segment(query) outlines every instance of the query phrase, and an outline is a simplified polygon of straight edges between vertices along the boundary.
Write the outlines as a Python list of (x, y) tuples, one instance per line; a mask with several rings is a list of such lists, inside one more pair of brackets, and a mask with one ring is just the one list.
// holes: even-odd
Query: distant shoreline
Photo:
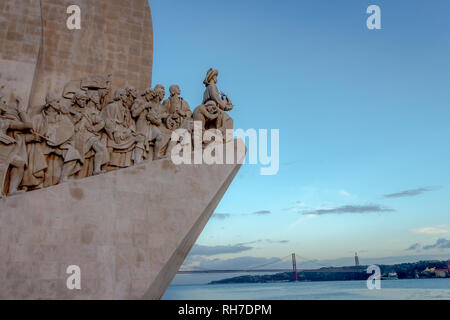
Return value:
[[(434, 260), (430, 261), (421, 261), (414, 263), (406, 263), (391, 265), (379, 265), (382, 275), (382, 280), (411, 279), (436, 278), (450, 278), (450, 260), (444, 261), (439, 261)], [(367, 272), (368, 266), (348, 266), (346, 267), (333, 267), (310, 270), (298, 271), (297, 278), (299, 282), (313, 282), (336, 281), (348, 281), (367, 280), (369, 276)], [(246, 275), (208, 282), (209, 285), (222, 284), (257, 283), (272, 283), (295, 282), (294, 272), (283, 272), (269, 275)]]

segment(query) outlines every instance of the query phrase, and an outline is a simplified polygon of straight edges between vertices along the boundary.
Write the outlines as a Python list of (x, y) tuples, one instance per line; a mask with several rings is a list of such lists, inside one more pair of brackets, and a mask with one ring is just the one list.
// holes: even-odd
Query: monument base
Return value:
[[(169, 285), (238, 171), (241, 165), (175, 165), (169, 160), (161, 160), (85, 179), (72, 181), (52, 187), (6, 198), (0, 200), (0, 299), (160, 299)], [(81, 271), (81, 290), (67, 288), (67, 268), (72, 265), (79, 266)]]

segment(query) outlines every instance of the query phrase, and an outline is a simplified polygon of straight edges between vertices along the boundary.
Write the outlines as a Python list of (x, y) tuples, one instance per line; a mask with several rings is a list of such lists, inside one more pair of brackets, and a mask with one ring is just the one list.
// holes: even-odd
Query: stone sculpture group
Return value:
[(233, 128), (233, 121), (226, 112), (233, 109), (233, 105), (227, 95), (220, 92), (217, 87), (218, 71), (214, 69), (209, 69), (204, 81), (205, 91), (202, 104), (192, 112), (188, 103), (180, 96), (181, 91), (178, 85), (170, 86), (170, 97), (164, 100), (166, 94), (164, 86), (160, 85), (145, 90), (140, 95), (134, 87), (115, 90), (112, 102), (109, 98), (111, 91), (110, 76), (95, 75), (76, 81), (72, 81), (65, 86), (61, 97), (49, 92), (43, 105), (27, 108), (15, 94), (4, 86), (0, 86), (0, 180), (1, 192), (0, 197), (52, 186), (73, 179), (78, 179), (139, 164), (144, 161), (168, 158), (171, 150), (177, 142), (171, 140), (172, 132), (178, 129), (184, 129), (192, 133), (194, 121), (201, 121), (204, 130), (215, 129), (219, 130), (224, 134), (226, 130)]

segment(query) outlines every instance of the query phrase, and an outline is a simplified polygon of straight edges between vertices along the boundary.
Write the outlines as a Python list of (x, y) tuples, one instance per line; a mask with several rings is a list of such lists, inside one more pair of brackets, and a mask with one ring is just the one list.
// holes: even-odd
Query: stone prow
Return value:
[[(175, 165), (169, 160), (160, 160), (80, 180), (70, 181), (62, 184), (0, 200), (0, 299), (158, 299), (162, 296), (240, 168), (240, 164), (226, 165)], [(66, 283), (68, 278), (67, 267), (75, 264), (81, 268), (81, 290), (68, 290)]]
[(157, 276), (147, 292), (144, 296), (144, 299), (161, 299), (164, 293), (194, 245), (197, 239), (206, 225), (214, 211), (230, 185), (240, 168), (240, 166), (235, 166), (232, 171), (225, 180), (222, 185), (218, 190), (216, 194), (200, 216), (194, 226), (183, 239), (179, 246), (172, 255), (166, 265)]

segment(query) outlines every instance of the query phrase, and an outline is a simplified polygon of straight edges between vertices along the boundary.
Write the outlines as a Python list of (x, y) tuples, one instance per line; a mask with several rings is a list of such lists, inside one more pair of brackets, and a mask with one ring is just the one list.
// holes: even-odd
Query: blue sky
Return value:
[[(153, 18), (155, 43), (153, 81), (168, 86), (177, 82), (192, 109), (200, 104), (204, 88), (202, 82), (207, 69), (211, 66), (220, 70), (219, 89), (229, 94), (236, 107), (231, 113), (237, 128), (280, 129), (280, 172), (274, 176), (260, 176), (258, 166), (244, 166), (229, 189), (185, 264), (185, 268), (233, 265), (243, 267), (284, 257), (294, 252), (305, 258), (346, 264), (357, 250), (362, 263), (392, 257), (391, 262), (427, 257), (450, 258), (450, 147), (450, 1), (431, 1), (327, 0), (313, 1), (285, 0), (206, 1), (150, 0)], [(368, 30), (366, 9), (371, 3), (381, 6), (382, 30)]]

